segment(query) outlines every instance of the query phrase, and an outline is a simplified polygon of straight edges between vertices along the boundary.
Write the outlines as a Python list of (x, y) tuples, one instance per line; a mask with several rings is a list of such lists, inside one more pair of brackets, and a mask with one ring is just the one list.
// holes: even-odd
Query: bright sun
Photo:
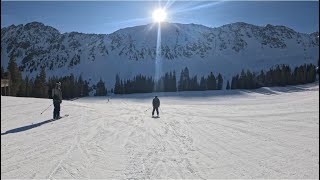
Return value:
[(157, 22), (161, 22), (165, 21), (167, 15), (165, 11), (166, 10), (160, 9), (158, 9), (154, 11), (152, 16), (153, 16), (154, 21)]

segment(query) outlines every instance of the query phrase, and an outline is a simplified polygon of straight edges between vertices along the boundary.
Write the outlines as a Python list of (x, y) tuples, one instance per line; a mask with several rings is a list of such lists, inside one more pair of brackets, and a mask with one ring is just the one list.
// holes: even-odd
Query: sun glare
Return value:
[(162, 22), (166, 20), (167, 15), (165, 11), (166, 10), (160, 9), (158, 9), (154, 11), (152, 17), (153, 15), (153, 20), (156, 22)]

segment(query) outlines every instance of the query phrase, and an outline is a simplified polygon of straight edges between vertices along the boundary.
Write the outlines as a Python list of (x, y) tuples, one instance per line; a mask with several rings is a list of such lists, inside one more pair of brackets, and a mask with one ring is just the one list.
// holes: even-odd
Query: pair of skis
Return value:
[(51, 119), (51, 121), (55, 121), (61, 119), (65, 117), (66, 117), (70, 116), (67, 114), (62, 116), (61, 116), (57, 119)]

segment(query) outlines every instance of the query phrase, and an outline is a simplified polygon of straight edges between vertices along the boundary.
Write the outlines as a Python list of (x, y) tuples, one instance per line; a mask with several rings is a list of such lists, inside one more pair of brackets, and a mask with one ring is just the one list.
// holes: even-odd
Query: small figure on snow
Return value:
[(59, 82), (57, 82), (55, 88), (52, 89), (52, 94), (53, 102), (54, 106), (53, 119), (59, 119), (60, 117), (60, 105), (62, 102), (62, 98), (61, 83)]
[(160, 105), (160, 101), (156, 95), (155, 98), (154, 98), (152, 103), (153, 105), (152, 117), (153, 115), (154, 117), (154, 112), (156, 109), (157, 115), (158, 117), (159, 115), (159, 110), (158, 109)]

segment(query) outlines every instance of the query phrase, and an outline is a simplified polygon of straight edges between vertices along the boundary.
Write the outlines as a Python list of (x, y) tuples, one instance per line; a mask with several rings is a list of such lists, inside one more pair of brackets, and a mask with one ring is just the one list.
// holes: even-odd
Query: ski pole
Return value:
[(40, 113), (42, 114), (50, 107), (52, 106), (52, 104), (43, 111)]
[(163, 112), (161, 108), (159, 107), (160, 110), (163, 115)]
[(144, 111), (145, 112), (150, 109), (150, 107)]

